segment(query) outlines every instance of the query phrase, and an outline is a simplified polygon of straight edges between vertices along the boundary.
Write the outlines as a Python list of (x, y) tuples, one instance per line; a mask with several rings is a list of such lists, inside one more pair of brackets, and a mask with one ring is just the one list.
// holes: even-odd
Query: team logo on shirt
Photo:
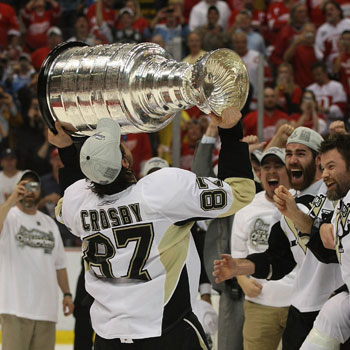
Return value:
[(37, 229), (32, 229), (30, 230), (23, 226), (21, 226), (18, 233), (15, 236), (15, 238), (19, 243), (21, 247), (28, 246), (34, 248), (40, 248), (44, 249), (44, 253), (51, 254), (53, 249), (55, 245), (55, 241), (53, 233), (51, 231), (47, 232), (44, 232)]
[(314, 218), (318, 217), (323, 206), (327, 198), (324, 194), (318, 194), (314, 199), (312, 203), (311, 208), (308, 215)]
[(348, 220), (350, 212), (350, 204), (346, 204), (345, 205), (343, 201), (341, 201), (336, 216), (336, 224), (335, 245), (337, 256), (339, 263), (341, 263), (341, 254), (344, 253), (344, 247), (343, 249), (342, 239), (349, 234), (349, 225)]
[(265, 223), (261, 218), (259, 218), (255, 221), (253, 230), (250, 235), (250, 238), (252, 245), (256, 246), (263, 245), (268, 245), (269, 228), (269, 224)]

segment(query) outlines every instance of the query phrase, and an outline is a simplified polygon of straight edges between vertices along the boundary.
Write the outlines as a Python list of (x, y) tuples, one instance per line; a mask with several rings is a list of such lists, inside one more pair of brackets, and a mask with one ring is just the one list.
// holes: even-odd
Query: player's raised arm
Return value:
[(241, 117), (241, 113), (234, 107), (228, 107), (223, 112), (218, 125), (221, 142), (221, 148), (219, 156), (218, 169), (218, 178), (229, 184), (233, 193), (234, 201), (229, 213), (232, 214), (238, 210), (251, 202), (255, 194), (255, 187), (249, 155), (249, 147), (247, 143), (240, 141), (243, 137), (243, 129), (240, 121)]

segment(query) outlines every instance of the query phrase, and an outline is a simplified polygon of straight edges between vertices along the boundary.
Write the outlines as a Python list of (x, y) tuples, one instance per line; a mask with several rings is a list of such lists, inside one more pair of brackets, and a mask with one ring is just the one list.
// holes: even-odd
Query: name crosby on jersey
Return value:
[[(139, 222), (143, 221), (140, 211), (140, 207), (139, 203), (132, 203), (134, 204), (125, 205), (117, 207), (111, 207), (107, 209), (89, 210), (81, 210), (80, 214), (81, 222), (84, 231), (99, 231), (105, 229), (122, 225), (126, 225), (131, 224), (135, 222)], [(109, 203), (104, 203), (105, 205)]]

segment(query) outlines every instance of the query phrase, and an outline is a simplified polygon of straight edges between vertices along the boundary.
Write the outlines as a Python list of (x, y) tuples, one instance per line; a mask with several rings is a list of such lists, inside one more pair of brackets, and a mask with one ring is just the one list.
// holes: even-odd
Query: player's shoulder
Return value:
[(187, 180), (194, 180), (196, 176), (195, 174), (187, 170), (182, 169), (174, 167), (166, 167), (168, 168), (163, 168), (152, 173), (147, 175), (138, 182), (149, 185), (151, 184), (155, 186), (162, 184), (170, 184), (174, 182), (184, 182)]
[(135, 190), (141, 190), (144, 197), (150, 201), (152, 200), (158, 200), (162, 202), (179, 197), (179, 195), (184, 195), (189, 192), (192, 192), (193, 185), (196, 184), (196, 175), (189, 171), (183, 169), (169, 167), (171, 168), (164, 168), (156, 171), (142, 178), (136, 185)]
[(89, 188), (89, 184), (86, 179), (82, 179), (77, 181), (72, 184), (65, 190), (64, 194), (65, 198), (66, 196), (77, 195), (83, 195)]

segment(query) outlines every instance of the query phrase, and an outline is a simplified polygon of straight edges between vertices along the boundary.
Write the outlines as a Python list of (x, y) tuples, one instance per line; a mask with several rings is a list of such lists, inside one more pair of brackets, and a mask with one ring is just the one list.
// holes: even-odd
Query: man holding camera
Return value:
[(39, 176), (31, 170), (26, 170), (23, 174), (19, 182), (12, 193), (0, 208), (0, 315), (2, 330), (2, 350), (25, 350), (38, 349), (53, 350), (55, 346), (55, 324), (57, 320), (58, 299), (57, 282), (63, 293), (63, 312), (67, 316), (73, 312), (73, 304), (68, 282), (64, 249), (58, 228), (53, 219), (37, 210), (40, 197), (40, 183)]

